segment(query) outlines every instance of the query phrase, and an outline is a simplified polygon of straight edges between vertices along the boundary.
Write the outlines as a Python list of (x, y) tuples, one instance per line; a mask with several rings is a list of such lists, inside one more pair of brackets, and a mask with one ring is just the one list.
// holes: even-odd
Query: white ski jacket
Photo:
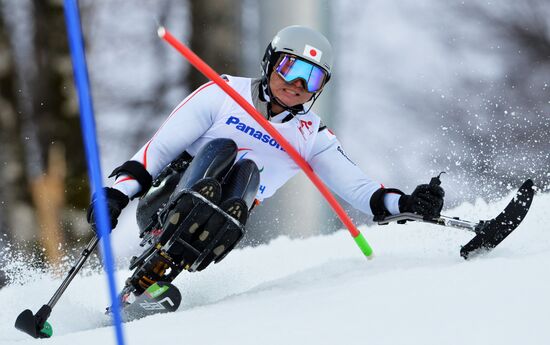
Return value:
[[(237, 142), (238, 150), (237, 159), (248, 158), (256, 163), (260, 171), (260, 186), (256, 198), (261, 201), (271, 196), (292, 177), (301, 170), (278, 143), (247, 113), (220, 88), (211, 81), (200, 87), (181, 102), (155, 134), (131, 159), (140, 162), (153, 177), (157, 176), (163, 168), (185, 151), (194, 156), (203, 145), (215, 138), (229, 138)], [(361, 211), (372, 216), (370, 205), (370, 198), (382, 185), (368, 178), (345, 154), (340, 143), (328, 127), (320, 130), (321, 120), (313, 111), (293, 117), (288, 121), (281, 122), (290, 114), (286, 111), (270, 119), (271, 124), (280, 132), (310, 165), (327, 186), (342, 198)], [(262, 112), (267, 104), (258, 100), (259, 79), (224, 76), (231, 87)], [(119, 176), (112, 186), (130, 197), (137, 194), (141, 187), (137, 181), (126, 176)], [(385, 194), (384, 199), (385, 208), (393, 214), (399, 213), (398, 202), (400, 196), (396, 194)]]

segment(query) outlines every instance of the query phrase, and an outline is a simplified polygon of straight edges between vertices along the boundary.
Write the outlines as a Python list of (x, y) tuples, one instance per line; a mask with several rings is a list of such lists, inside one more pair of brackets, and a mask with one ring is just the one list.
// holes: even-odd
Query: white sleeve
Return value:
[[(212, 81), (198, 88), (178, 105), (154, 135), (131, 159), (140, 162), (154, 179), (160, 173), (162, 169), (182, 153), (211, 127), (217, 114), (225, 99), (225, 93)], [(127, 176), (119, 176), (112, 186), (130, 197), (138, 193), (141, 187), (137, 181)]]
[[(338, 195), (357, 209), (371, 216), (373, 215), (370, 205), (370, 200), (374, 192), (383, 187), (380, 183), (374, 181), (367, 176), (344, 152), (340, 143), (335, 136), (328, 132), (328, 129), (324, 129), (318, 133), (313, 149), (313, 155), (309, 162), (313, 169), (328, 187)], [(400, 195), (387, 193), (384, 197), (384, 203), (386, 208), (390, 213), (395, 214), (399, 213), (398, 203)]]

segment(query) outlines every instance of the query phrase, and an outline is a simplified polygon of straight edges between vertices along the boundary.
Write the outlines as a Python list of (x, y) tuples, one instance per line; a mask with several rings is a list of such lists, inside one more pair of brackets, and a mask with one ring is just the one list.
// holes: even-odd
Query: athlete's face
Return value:
[(272, 93), (277, 99), (289, 107), (291, 107), (308, 102), (314, 94), (309, 92), (305, 88), (304, 82), (302, 79), (298, 79), (290, 83), (285, 82), (285, 81), (274, 69), (271, 74), (270, 79), (269, 85)]

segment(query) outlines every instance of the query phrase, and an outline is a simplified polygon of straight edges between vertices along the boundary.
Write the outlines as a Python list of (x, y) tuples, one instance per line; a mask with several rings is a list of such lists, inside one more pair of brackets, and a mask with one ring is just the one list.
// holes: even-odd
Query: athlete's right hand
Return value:
[[(118, 218), (120, 215), (122, 210), (129, 202), (129, 198), (123, 193), (116, 189), (108, 187), (105, 187), (104, 189), (106, 201), (112, 229), (114, 229), (118, 223)], [(95, 192), (91, 203), (88, 208), (87, 213), (87, 222), (91, 225), (93, 230), (97, 233), (96, 226), (95, 212), (94, 209), (97, 202), (97, 197)]]

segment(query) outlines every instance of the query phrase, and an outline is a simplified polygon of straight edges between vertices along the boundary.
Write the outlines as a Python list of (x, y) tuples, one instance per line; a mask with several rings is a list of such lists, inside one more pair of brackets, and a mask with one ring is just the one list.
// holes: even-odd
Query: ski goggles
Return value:
[(320, 90), (323, 86), (327, 77), (327, 72), (320, 67), (291, 55), (285, 54), (280, 60), (275, 69), (278, 74), (288, 83), (291, 83), (301, 78), (306, 83), (307, 92), (314, 93)]

